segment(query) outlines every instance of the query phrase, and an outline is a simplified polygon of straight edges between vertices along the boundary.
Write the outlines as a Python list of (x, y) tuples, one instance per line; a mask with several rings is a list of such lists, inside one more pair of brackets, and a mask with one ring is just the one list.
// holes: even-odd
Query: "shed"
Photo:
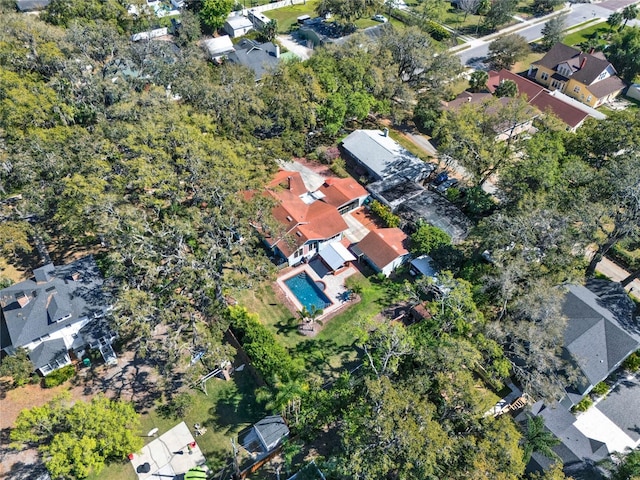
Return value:
[(410, 266), (410, 273), (413, 275), (423, 275), (429, 277), (435, 277), (437, 270), (433, 267), (432, 262), (432, 258), (427, 255), (421, 255), (411, 261)]
[(229, 35), (224, 35), (222, 36), (210, 39), (204, 41), (204, 46), (207, 52), (212, 59), (220, 57), (235, 50)]
[(320, 256), (330, 269), (335, 272), (343, 267), (347, 262), (356, 260), (355, 256), (347, 250), (347, 248), (339, 242), (332, 242), (324, 247), (320, 252)]
[(233, 38), (245, 35), (248, 32), (253, 29), (253, 25), (252, 21), (248, 18), (244, 16), (240, 15), (228, 17), (223, 26), (223, 29), (229, 36)]
[(640, 100), (640, 84), (635, 84), (629, 85), (627, 92), (626, 91), (626, 96), (632, 99), (639, 100)]

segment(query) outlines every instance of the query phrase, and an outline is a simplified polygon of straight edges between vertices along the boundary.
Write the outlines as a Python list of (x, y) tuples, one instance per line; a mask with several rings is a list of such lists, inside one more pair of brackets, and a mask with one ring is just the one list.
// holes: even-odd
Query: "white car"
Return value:
[(388, 21), (388, 20), (385, 16), (380, 14), (377, 14), (372, 17), (372, 18), (375, 22), (376, 21), (383, 23), (387, 23)]

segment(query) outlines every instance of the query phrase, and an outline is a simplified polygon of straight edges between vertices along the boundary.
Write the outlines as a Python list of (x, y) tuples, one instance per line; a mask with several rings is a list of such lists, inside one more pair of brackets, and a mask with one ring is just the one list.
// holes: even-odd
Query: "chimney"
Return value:
[(591, 54), (592, 56), (595, 51), (595, 47), (591, 47), (590, 51), (589, 52), (590, 56)]
[(287, 178), (288, 186), (288, 190), (291, 190), (292, 186), (292, 176), (288, 176)]
[(585, 56), (582, 60), (580, 65), (580, 69), (581, 71), (584, 67), (587, 61), (587, 57)]
[(384, 128), (383, 131), (383, 135), (384, 137), (388, 137), (389, 131), (389, 129), (388, 128)]
[(29, 302), (29, 298), (24, 292), (20, 292), (16, 294), (16, 300), (20, 307), (22, 308), (26, 306)]
[(280, 47), (279, 45), (275, 45), (275, 56), (276, 58), (280, 58)]

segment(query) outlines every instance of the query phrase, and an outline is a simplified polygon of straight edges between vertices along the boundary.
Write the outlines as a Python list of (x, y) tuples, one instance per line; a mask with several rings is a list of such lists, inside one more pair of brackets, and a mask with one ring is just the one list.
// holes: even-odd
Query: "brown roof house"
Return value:
[(541, 60), (530, 65), (528, 76), (551, 90), (558, 90), (571, 97), (594, 108), (610, 101), (619, 95), (626, 85), (617, 75), (615, 69), (600, 52), (586, 53), (558, 42)]
[(410, 254), (405, 246), (408, 240), (406, 235), (400, 228), (382, 228), (382, 229), (371, 230), (359, 243), (352, 247), (352, 250), (358, 259), (362, 259), (368, 263), (376, 272), (382, 273), (388, 277), (395, 269), (409, 260)]
[(277, 204), (272, 210), (273, 217), (282, 228), (278, 233), (272, 232), (268, 234), (263, 233), (265, 243), (277, 255), (287, 260), (290, 265), (294, 265), (304, 260), (313, 257), (329, 243), (339, 241), (348, 227), (341, 214), (361, 206), (368, 195), (366, 191), (351, 178), (344, 179), (330, 178), (317, 191), (309, 192), (299, 172), (280, 170), (267, 187), (267, 193), (275, 199)]
[(490, 71), (487, 85), (487, 89), (493, 94), (499, 85), (503, 82), (507, 80), (513, 81), (517, 86), (519, 96), (525, 96), (529, 105), (542, 112), (549, 112), (567, 125), (569, 131), (574, 131), (580, 127), (585, 120), (590, 116), (601, 119), (604, 115), (585, 105), (580, 104), (565, 95), (561, 94), (557, 96), (545, 88), (528, 79), (504, 69), (500, 71)]

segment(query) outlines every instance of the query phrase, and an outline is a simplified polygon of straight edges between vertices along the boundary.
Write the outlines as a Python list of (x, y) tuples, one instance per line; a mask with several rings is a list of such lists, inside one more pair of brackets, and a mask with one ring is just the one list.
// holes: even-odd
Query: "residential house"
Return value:
[(43, 10), (50, 4), (51, 0), (16, 0), (16, 6), (19, 12), (29, 12)]
[(559, 90), (567, 95), (595, 108), (612, 100), (620, 94), (625, 87), (625, 83), (617, 76), (615, 69), (601, 52), (587, 53), (572, 47), (559, 43), (551, 48), (542, 59), (530, 65), (528, 76), (551, 90)]
[(110, 307), (102, 290), (103, 279), (92, 256), (88, 256), (63, 266), (48, 264), (34, 270), (34, 278), (15, 284), (0, 291), (0, 306), (2, 313), (0, 326), (1, 348), (3, 353), (11, 355), (19, 348), (25, 348), (36, 370), (43, 375), (71, 363), (72, 356), (81, 357), (87, 347), (99, 348), (107, 360), (115, 360), (110, 344), (114, 337), (102, 319)]
[(360, 242), (351, 247), (357, 258), (365, 261), (377, 272), (388, 276), (398, 267), (405, 263), (411, 258), (406, 246), (408, 238), (404, 232), (398, 228), (383, 228), (370, 231)]
[[(584, 398), (596, 384), (604, 380), (617, 370), (623, 361), (640, 346), (640, 327), (633, 314), (635, 307), (620, 285), (603, 280), (592, 280), (585, 286), (569, 285), (562, 307), (562, 313), (567, 322), (563, 340), (563, 356), (575, 365), (578, 371), (578, 379), (575, 384), (566, 388), (567, 394), (560, 402), (549, 406), (540, 401), (533, 405), (531, 412), (526, 412), (518, 416), (518, 421), (525, 422), (528, 414), (543, 417), (546, 427), (562, 442), (553, 449), (564, 464), (565, 472), (577, 479), (590, 479), (603, 478), (597, 468), (597, 463), (607, 458), (611, 453), (640, 446), (640, 432), (637, 428), (640, 403), (640, 378), (632, 377), (622, 379), (605, 399), (578, 416), (571, 413), (571, 407)], [(554, 461), (539, 454), (534, 454), (529, 468), (534, 470), (547, 468)]]
[(240, 37), (244, 35), (253, 29), (253, 25), (252, 21), (248, 18), (242, 15), (233, 15), (228, 17), (224, 24), (222, 28), (224, 32), (228, 34), (232, 38)]
[(235, 50), (228, 54), (227, 58), (230, 62), (242, 65), (254, 71), (256, 81), (259, 81), (272, 70), (276, 68), (280, 61), (280, 47), (270, 42), (263, 43), (261, 44), (249, 39), (243, 39), (235, 46)]
[(325, 183), (316, 191), (323, 196), (321, 200), (335, 207), (341, 215), (362, 206), (369, 195), (366, 189), (351, 177), (343, 178), (332, 178), (325, 179)]
[(519, 96), (526, 97), (527, 103), (541, 112), (550, 113), (567, 125), (567, 130), (574, 131), (581, 126), (584, 121), (590, 116), (599, 119), (607, 118), (605, 115), (588, 106), (574, 100), (558, 91), (551, 92), (543, 87), (528, 79), (504, 69), (500, 71), (490, 71), (487, 86), (489, 92), (494, 93), (501, 83), (508, 80), (513, 81), (517, 86)]
[[(289, 265), (294, 265), (317, 254), (326, 245), (332, 242), (341, 240), (343, 233), (347, 230), (348, 226), (335, 206), (323, 201), (325, 196), (320, 189), (314, 192), (309, 192), (299, 172), (280, 170), (267, 188), (267, 193), (274, 198), (277, 204), (272, 210), (272, 214), (277, 223), (282, 229), (278, 232), (263, 233), (265, 243), (275, 254), (287, 260)], [(355, 188), (352, 199), (345, 197), (339, 201), (350, 204), (360, 198), (361, 192)]]
[(426, 179), (433, 170), (433, 166), (423, 161), (409, 152), (388, 136), (388, 129), (382, 130), (356, 130), (346, 137), (341, 144), (342, 149), (350, 159), (366, 174), (376, 182), (394, 177), (401, 177), (408, 181), (414, 181), (418, 182)]

